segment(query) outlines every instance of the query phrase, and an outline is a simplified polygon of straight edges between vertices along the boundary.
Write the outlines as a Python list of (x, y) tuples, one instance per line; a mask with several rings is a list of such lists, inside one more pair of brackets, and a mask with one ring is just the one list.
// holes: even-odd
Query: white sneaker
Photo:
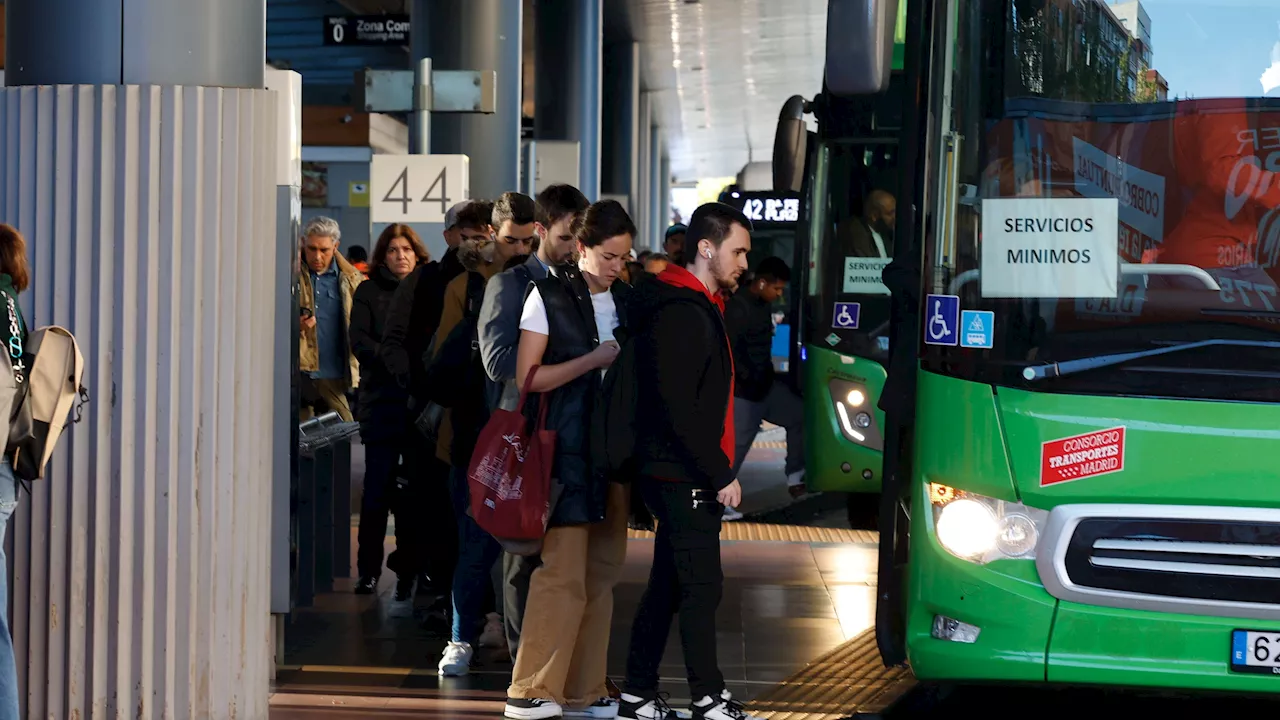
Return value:
[(740, 512), (734, 508), (727, 506), (725, 506), (722, 519), (725, 522), (730, 522), (740, 520), (745, 516)]
[(473, 650), (470, 644), (465, 642), (450, 642), (444, 650), (438, 666), (438, 675), (446, 677), (458, 677), (467, 675), (473, 655)]
[(761, 720), (747, 713), (742, 703), (734, 700), (727, 689), (722, 691), (720, 698), (714, 699), (709, 696), (705, 696), (700, 700), (693, 703), (690, 708), (694, 720)]
[(478, 640), (478, 646), (486, 648), (498, 648), (506, 646), (505, 628), (501, 616), (496, 613), (489, 613), (487, 616), (486, 624)]
[(667, 703), (665, 693), (660, 693), (653, 699), (648, 699), (622, 692), (618, 717), (622, 720), (674, 720), (677, 716)]
[(588, 707), (580, 709), (564, 709), (563, 714), (564, 718), (589, 718), (593, 720), (613, 720), (618, 717), (619, 705), (618, 701), (611, 698), (606, 697), (600, 699)]
[(552, 700), (544, 699), (518, 699), (508, 698), (504, 711), (504, 716), (513, 720), (548, 720), (562, 716), (562, 707)]

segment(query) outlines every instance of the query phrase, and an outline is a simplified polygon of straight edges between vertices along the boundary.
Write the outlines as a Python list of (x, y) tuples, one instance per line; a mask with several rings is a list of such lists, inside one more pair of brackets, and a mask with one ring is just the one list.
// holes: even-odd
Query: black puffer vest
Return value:
[[(601, 373), (597, 369), (551, 392), (547, 416), (547, 429), (557, 432), (553, 477), (560, 487), (560, 494), (550, 518), (550, 527), (557, 527), (598, 522), (604, 520), (609, 480), (601, 474), (594, 472), (591, 461), (590, 434), (594, 425), (592, 418), (601, 399)], [(600, 344), (589, 290), (579, 270), (570, 266), (562, 266), (547, 278), (535, 283), (546, 307), (549, 329), (548, 344), (541, 364), (549, 366), (567, 362), (592, 352)], [(628, 325), (626, 310), (630, 287), (618, 279), (611, 288), (620, 323), (614, 333), (619, 343), (625, 338)]]

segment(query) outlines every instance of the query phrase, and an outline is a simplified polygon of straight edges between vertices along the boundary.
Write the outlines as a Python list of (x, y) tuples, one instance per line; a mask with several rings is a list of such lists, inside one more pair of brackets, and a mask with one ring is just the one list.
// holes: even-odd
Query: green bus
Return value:
[[(1274, 44), (1280, 4), (1196, 0), (1137, 9), (1129, 30), (1123, 8), (1097, 0), (914, 0), (906, 2), (902, 71), (891, 68), (897, 1), (830, 0), (825, 96), (845, 98), (853, 112), (875, 115), (882, 100), (896, 95), (901, 111), (891, 188), (901, 201), (892, 261), (881, 274), (890, 296), (884, 310), (863, 308), (858, 329), (874, 339), (886, 322), (889, 350), (841, 345), (819, 354), (810, 332), (806, 362), (832, 377), (861, 376), (868, 400), (881, 390), (887, 412), (873, 416), (883, 452), (880, 543), (876, 632), (886, 664), (908, 663), (920, 681), (1077, 684), (1253, 694), (1280, 691), (1280, 522), (1280, 312), (1280, 100), (1261, 96), (1280, 85), (1280, 58), (1269, 69), (1238, 50), (1260, 33)], [(830, 142), (806, 197), (821, 197), (822, 162), (835, 166)], [(863, 136), (863, 168), (878, 168), (870, 137)], [(835, 404), (845, 388), (813, 381)], [(1170, 98), (1159, 69), (1180, 83)], [(831, 252), (811, 260), (819, 278)]]
[[(813, 491), (847, 493), (849, 523), (856, 528), (874, 529), (882, 474), (885, 418), (878, 404), (885, 384), (890, 345), (890, 294), (880, 275), (893, 256), (895, 224), (893, 215), (899, 179), (906, 2), (897, 9), (888, 90), (868, 96), (841, 96), (825, 91), (809, 102), (798, 96), (790, 99), (781, 113), (775, 150), (775, 186), (799, 191), (802, 202), (795, 243), (790, 326), (793, 349), (789, 365), (796, 369), (794, 386), (804, 400), (806, 429), (806, 485)], [(801, 117), (812, 114), (817, 132), (805, 132)]]

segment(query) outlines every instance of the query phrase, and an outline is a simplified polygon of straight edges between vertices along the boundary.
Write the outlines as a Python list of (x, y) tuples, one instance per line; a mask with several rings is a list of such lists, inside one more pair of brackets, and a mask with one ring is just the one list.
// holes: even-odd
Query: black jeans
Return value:
[(724, 506), (712, 500), (699, 499), (696, 508), (692, 485), (641, 477), (641, 494), (658, 523), (650, 578), (634, 620), (627, 664), (625, 692), (650, 699), (658, 689), (660, 665), (674, 615), (678, 613), (681, 641), (692, 698), (696, 701), (707, 695), (717, 699), (726, 685), (717, 661), (716, 614), (721, 600), (723, 587), (719, 537)]
[[(365, 444), (365, 469), (358, 536), (357, 570), (360, 577), (377, 577), (381, 575), (384, 558), (384, 548), (389, 512), (392, 508), (400, 457), (400, 447), (398, 443), (375, 442)], [(404, 544), (405, 537), (401, 529), (409, 518), (403, 518), (406, 522), (397, 522), (397, 548)]]

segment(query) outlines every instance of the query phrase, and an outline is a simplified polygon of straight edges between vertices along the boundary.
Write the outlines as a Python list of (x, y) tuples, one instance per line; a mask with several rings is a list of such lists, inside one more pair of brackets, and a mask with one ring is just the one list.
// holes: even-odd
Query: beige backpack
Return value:
[(80, 420), (80, 408), (89, 398), (81, 382), (84, 366), (83, 358), (73, 335), (61, 326), (43, 327), (31, 332), (24, 349), (19, 339), (22, 321), (12, 297), (5, 293), (11, 337), (15, 339), (8, 348), (13, 373), (0, 382), (0, 403), (7, 392), (12, 394), (12, 406), (7, 446), (4, 454), (10, 459), (16, 477), (20, 480), (29, 481), (43, 478), (50, 459), (73, 407), (77, 409), (74, 423)]

